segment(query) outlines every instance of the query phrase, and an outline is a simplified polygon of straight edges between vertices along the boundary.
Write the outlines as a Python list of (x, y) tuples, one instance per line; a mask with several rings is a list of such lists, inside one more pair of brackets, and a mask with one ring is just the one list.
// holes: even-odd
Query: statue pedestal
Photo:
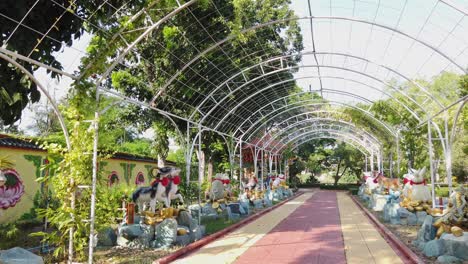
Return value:
[(387, 203), (388, 195), (374, 194), (373, 193), (371, 201), (372, 205), (372, 210), (377, 211), (382, 211), (384, 207)]

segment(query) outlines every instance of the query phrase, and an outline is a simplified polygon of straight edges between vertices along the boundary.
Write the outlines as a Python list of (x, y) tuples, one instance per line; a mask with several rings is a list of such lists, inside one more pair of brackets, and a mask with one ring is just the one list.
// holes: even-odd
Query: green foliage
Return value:
[(182, 182), (178, 185), (178, 189), (182, 195), (186, 204), (190, 204), (194, 202), (198, 202), (198, 193), (199, 193), (198, 188), (198, 184), (199, 183), (191, 182), (187, 184), (186, 181), (180, 181)]

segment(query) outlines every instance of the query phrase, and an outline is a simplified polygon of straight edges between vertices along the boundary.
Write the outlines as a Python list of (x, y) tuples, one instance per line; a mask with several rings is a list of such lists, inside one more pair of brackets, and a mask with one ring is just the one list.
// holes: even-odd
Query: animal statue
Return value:
[(463, 227), (468, 229), (468, 190), (462, 186), (458, 186), (450, 196), (449, 201), (448, 208), (445, 209), (439, 219), (432, 225), (437, 228), (436, 238), (440, 238), (443, 233), (452, 233), (458, 236), (463, 235), (463, 233), (455, 234), (453, 229)]
[(404, 186), (402, 191), (402, 195), (405, 197), (409, 197), (409, 196), (411, 192), (411, 182), (412, 182), (414, 178), (414, 173), (418, 170), (416, 170), (409, 168), (408, 173), (403, 175), (403, 182)]
[(227, 199), (228, 198), (232, 197), (232, 190), (229, 177), (227, 174), (224, 174), (222, 180), (224, 187), (224, 195)]
[(413, 170), (413, 175), (412, 179), (409, 180), (409, 186), (407, 187), (406, 185), (408, 182), (405, 183), (407, 197), (412, 201), (430, 201), (432, 200), (432, 196), (429, 188), (426, 184), (424, 177), (425, 171), (426, 173), (426, 168), (422, 168), (424, 169), (417, 170)]
[(390, 192), (390, 190), (398, 190), (402, 187), (400, 187), (400, 183), (398, 178), (390, 178), (386, 177), (381, 173), (379, 173), (378, 177), (378, 181), (379, 185), (383, 187), (386, 191)]
[(371, 174), (373, 173), (369, 172), (364, 172), (364, 176), (363, 177), (365, 184), (365, 188), (364, 192), (369, 195), (373, 193), (372, 192), (378, 188), (379, 186), (378, 178), (376, 177), (372, 177)]
[(225, 190), (224, 181), (225, 183), (225, 175), (222, 174), (218, 172), (212, 180), (211, 186), (209, 191), (206, 195), (207, 197), (213, 201), (219, 200), (224, 198)]
[(256, 177), (253, 174), (249, 179), (248, 183), (247, 184), (247, 188), (251, 191), (255, 189), (257, 185), (258, 181)]
[(157, 169), (159, 178), (155, 179), (150, 185), (149, 187), (139, 187), (132, 195), (132, 199), (137, 205), (140, 213), (146, 210), (146, 206), (149, 202), (151, 212), (155, 214), (156, 205), (157, 201), (164, 202), (165, 207), (170, 208), (171, 200), (175, 199), (179, 199), (183, 203), (182, 195), (178, 192), (178, 188), (177, 186), (180, 182), (180, 169), (177, 168), (167, 167)]

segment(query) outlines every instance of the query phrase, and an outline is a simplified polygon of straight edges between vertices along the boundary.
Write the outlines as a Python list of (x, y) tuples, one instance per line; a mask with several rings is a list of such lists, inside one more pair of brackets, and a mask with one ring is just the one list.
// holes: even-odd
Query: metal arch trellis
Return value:
[[(121, 62), (126, 55), (138, 42), (142, 40), (147, 33), (152, 31), (158, 27), (157, 23), (165, 21), (163, 19), (152, 25), (150, 29), (146, 30), (137, 40), (137, 41), (129, 45), (113, 64), (107, 70), (101, 78), (96, 85), (97, 95), (96, 100), (99, 105), (99, 89), (102, 92), (110, 92), (103, 88), (99, 86), (101, 82), (107, 78), (109, 74), (117, 64)], [(431, 46), (423, 43), (418, 39), (392, 28), (382, 25), (371, 23), (368, 21), (347, 18), (333, 17), (316, 17), (311, 16), (300, 19), (342, 19), (357, 22), (365, 23), (374, 25), (379, 26), (406, 36), (424, 45), (433, 50), (437, 53), (444, 57), (459, 68), (461, 67), (443, 53), (435, 49)], [(37, 65), (41, 67), (48, 68), (53, 71), (59, 70), (57, 69), (51, 69), (51, 67), (17, 54), (16, 55), (8, 54), (8, 55)], [(180, 8), (176, 9), (177, 12), (169, 14), (171, 18), (174, 15), (179, 11), (196, 2), (196, 0), (192, 0), (182, 5), (179, 4)], [(454, 6), (450, 1), (446, 0), (438, 0), (444, 3), (467, 15), (466, 11)], [(97, 133), (98, 129), (98, 118), (100, 114), (96, 113), (96, 119), (94, 123), (95, 131), (96, 129), (95, 140), (97, 145), (98, 135)], [(95, 187), (96, 183), (95, 181), (96, 175), (95, 168), (93, 168), (93, 198), (95, 195)], [(144, 104), (133, 102), (138, 105), (146, 107), (151, 106), (148, 104)], [(170, 113), (171, 114), (167, 116), (171, 116), (183, 119), (183, 118), (174, 114)], [(90, 258), (89, 262), (92, 263), (92, 251), (90, 248)], [(93, 228), (94, 221), (93, 216), (94, 218), (93, 212), (92, 214), (91, 223)], [(159, 109), (153, 108), (152, 109), (164, 114), (164, 112)], [(8, 51), (2, 48), (1, 53), (7, 53)], [(93, 200), (92, 207), (92, 212), (95, 204), (95, 200)], [(267, 26), (273, 24), (273, 22), (271, 22), (264, 26)], [(123, 96), (126, 100), (131, 99), (127, 97)], [(223, 134), (221, 131), (215, 131), (218, 133)], [(182, 71), (188, 67), (184, 67), (181, 71)], [(462, 71), (466, 73), (466, 71), (462, 69)], [(90, 243), (92, 239), (90, 236)], [(210, 130), (214, 131), (211, 127)], [(70, 77), (74, 79), (74, 77), (68, 76)], [(174, 80), (170, 80), (171, 83)], [(91, 231), (91, 236), (93, 235)], [(63, 73), (62, 74), (69, 76)], [(93, 160), (94, 162), (94, 155)]]
[[(463, 72), (468, 74), (468, 71), (462, 66), (457, 64), (455, 61), (439, 50), (431, 45), (417, 38), (398, 30), (379, 23), (371, 22), (364, 20), (357, 19), (345, 17), (323, 16), (304, 16), (306, 17), (283, 19), (268, 22), (256, 25), (250, 28), (242, 30), (241, 34), (278, 23), (282, 23), (295, 20), (314, 19), (344, 20), (349, 21), (363, 23), (372, 25), (380, 27), (386, 29), (404, 36), (409, 38), (423, 45), (432, 50), (440, 55), (445, 58)], [(161, 87), (159, 92), (155, 95), (151, 101), (153, 104), (155, 101), (166, 88), (186, 69), (192, 64), (199, 59), (222, 44), (231, 40), (235, 38), (235, 36), (229, 36), (224, 39), (207, 48), (196, 56), (190, 61), (182, 67), (180, 71), (175, 74)]]
[(254, 81), (275, 73), (308, 67), (328, 67), (334, 69), (346, 70), (361, 75), (379, 82), (390, 88), (396, 92), (401, 94), (410, 100), (423, 110), (426, 114), (428, 112), (405, 92), (397, 88), (390, 83), (383, 80), (360, 71), (357, 71), (350, 68), (340, 67), (332, 65), (319, 64), (315, 65), (314, 64), (308, 65), (300, 65), (293, 67), (284, 67), (284, 63), (281, 63), (284, 60), (293, 56), (301, 55), (320, 54), (338, 56), (342, 56), (346, 58), (352, 58), (367, 62), (379, 67), (381, 67), (396, 74), (417, 87), (433, 98), (427, 90), (419, 84), (412, 80), (407, 76), (386, 66), (374, 62), (365, 58), (359, 57), (359, 56), (341, 53), (329, 52), (300, 52), (300, 53), (289, 55), (284, 55), (269, 59), (263, 61), (249, 67), (244, 68), (241, 72), (236, 73), (215, 88), (210, 93), (197, 107), (190, 117), (192, 119), (195, 113), (200, 112), (200, 107), (210, 99), (218, 90), (227, 85), (232, 80), (241, 75), (245, 76), (244, 73), (258, 67), (279, 61), (283, 66), (271, 72), (264, 73), (260, 76), (257, 76), (253, 79), (247, 81), (241, 86), (236, 88), (237, 90), (249, 84)]
[[(316, 126), (320, 126), (320, 129), (322, 129), (324, 125), (332, 126), (333, 125), (337, 126), (337, 129), (354, 134), (363, 136), (367, 141), (372, 142), (376, 145), (381, 145), (378, 139), (364, 130), (360, 129), (353, 124), (349, 122), (343, 120), (330, 118), (322, 118), (310, 118), (306, 119), (290, 124), (285, 121), (276, 125), (279, 127), (283, 123), (289, 124), (285, 127), (279, 128), (273, 135), (269, 134), (265, 134), (258, 142), (262, 142), (266, 135), (270, 135), (268, 140), (264, 145), (268, 146), (272, 144), (272, 148), (276, 148), (279, 144), (280, 141), (277, 140), (277, 138), (282, 138), (283, 134), (287, 132), (289, 136), (290, 135), (297, 132), (297, 130), (291, 133), (290, 130), (295, 128), (299, 126), (305, 125), (308, 127), (301, 127), (297, 129), (299, 130), (308, 129), (313, 130), (317, 129)], [(300, 115), (289, 118), (291, 119), (295, 118)], [(273, 143), (275, 140), (278, 143)], [(314, 125), (312, 127), (308, 125)]]

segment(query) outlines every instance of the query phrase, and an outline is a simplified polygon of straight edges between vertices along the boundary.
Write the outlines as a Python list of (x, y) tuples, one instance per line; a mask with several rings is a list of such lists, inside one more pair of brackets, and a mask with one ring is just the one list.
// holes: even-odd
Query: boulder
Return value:
[(417, 225), (417, 218), (415, 214), (410, 214), (407, 218), (407, 225)]
[(34, 254), (27, 250), (19, 247), (16, 247), (6, 250), (0, 252), (0, 263), (5, 264), (42, 264), (44, 263), (43, 258), (39, 256)]
[(193, 242), (199, 240), (203, 237), (205, 228), (204, 229), (204, 225), (200, 225), (195, 228), (196, 229), (191, 230), (191, 231), (189, 235), (190, 237), (190, 241)]
[(177, 221), (174, 219), (170, 218), (166, 218), (164, 221), (159, 224), (156, 228), (156, 237), (153, 244), (152, 243), (152, 247), (159, 248), (167, 248), (172, 245), (176, 241), (177, 235)]
[(418, 211), (417, 213), (416, 211), (417, 223), (418, 225), (422, 225), (424, 222), (426, 218), (427, 214), (425, 211)]
[(246, 215), (250, 214), (250, 201), (248, 200), (241, 200), (240, 203), (242, 207), (245, 211), (245, 214), (248, 214)]
[(119, 234), (125, 238), (129, 240), (132, 240), (138, 237), (143, 234), (143, 231), (140, 225), (138, 224), (133, 224), (131, 225), (126, 225), (121, 227), (119, 231)]
[(206, 203), (208, 204), (204, 204), (206, 205), (202, 207), (202, 214), (205, 215), (213, 214), (217, 214), (217, 213), (216, 209), (213, 208), (211, 203)]
[(428, 257), (437, 257), (443, 255), (445, 251), (444, 244), (441, 240), (431, 240), (426, 243), (423, 249), (423, 253)]
[(417, 240), (421, 242), (428, 242), (434, 239), (436, 235), (436, 229), (433, 225), (433, 217), (430, 215), (426, 215), (425, 219), (422, 224), (421, 228), (419, 230), (417, 236)]
[(446, 252), (445, 253), (463, 260), (468, 260), (468, 232), (463, 232), (463, 236), (457, 237), (452, 234), (449, 234), (445, 233), (441, 236), (440, 240), (443, 241)]
[(177, 236), (175, 244), (181, 246), (185, 246), (191, 243), (190, 235), (188, 234), (185, 235)]
[(229, 207), (232, 213), (237, 214), (241, 214), (241, 208), (240, 210), (241, 206), (240, 203), (229, 203), (227, 206)]
[(437, 261), (441, 263), (454, 264), (462, 264), (463, 262), (463, 260), (453, 256), (447, 255), (442, 255), (437, 258)]
[(114, 230), (110, 227), (108, 227), (101, 229), (98, 233), (98, 246), (110, 246), (108, 247), (114, 246), (116, 245), (117, 237), (117, 236)]
[(117, 239), (116, 244), (121, 247), (128, 247), (128, 246), (131, 241), (127, 239), (122, 236), (118, 236)]
[(398, 214), (400, 218), (406, 218), (410, 215), (414, 213), (409, 212), (406, 208), (402, 207), (401, 206), (398, 210)]
[(197, 204), (192, 205), (188, 206), (188, 209), (192, 217), (193, 218), (198, 220), (199, 215), (201, 212), (201, 206)]
[(387, 195), (375, 194), (373, 194), (372, 199), (372, 210), (377, 211), (382, 211), (384, 207), (387, 203)]
[(142, 235), (141, 235), (134, 240), (133, 239), (132, 244), (136, 244), (133, 246), (136, 248), (146, 248), (150, 247), (150, 242), (155, 239), (155, 226), (142, 224), (141, 227), (142, 231), (143, 231)]
[(254, 208), (257, 209), (262, 209), (263, 207), (263, 200), (257, 199), (253, 201), (254, 204)]
[(180, 211), (178, 217), (177, 216), (177, 221), (178, 225), (186, 226), (190, 226), (190, 225), (192, 222), (192, 216), (189, 212), (184, 210), (185, 211)]

